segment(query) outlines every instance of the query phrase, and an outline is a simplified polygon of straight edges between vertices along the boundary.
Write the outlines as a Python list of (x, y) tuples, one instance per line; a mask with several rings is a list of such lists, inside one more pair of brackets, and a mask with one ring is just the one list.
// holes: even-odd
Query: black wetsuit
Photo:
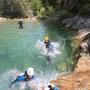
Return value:
[(54, 87), (53, 89), (51, 85), (47, 86), (49, 87), (49, 90), (54, 90)]
[(23, 25), (22, 21), (20, 21), (18, 22), (19, 26), (19, 29), (23, 29)]
[(48, 42), (44, 41), (44, 42), (46, 46), (46, 48), (49, 48), (50, 44), (50, 43), (49, 39)]
[(47, 86), (49, 87), (49, 90), (60, 90), (56, 87), (52, 87), (51, 85)]
[(53, 49), (51, 44), (49, 40), (48, 41), (44, 41), (45, 44), (48, 51), (51, 52), (52, 51), (53, 53)]

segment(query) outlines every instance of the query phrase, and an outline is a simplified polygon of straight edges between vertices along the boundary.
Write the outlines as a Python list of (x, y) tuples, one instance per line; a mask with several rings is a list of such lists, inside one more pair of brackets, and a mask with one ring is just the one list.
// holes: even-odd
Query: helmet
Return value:
[(54, 88), (56, 86), (51, 83), (48, 83), (48, 87), (52, 86), (50, 87)]
[(19, 21), (22, 21), (22, 19), (19, 19)]
[(27, 74), (30, 76), (33, 76), (34, 74), (34, 69), (31, 67), (30, 66), (27, 70)]
[(45, 36), (45, 40), (49, 40), (48, 36)]

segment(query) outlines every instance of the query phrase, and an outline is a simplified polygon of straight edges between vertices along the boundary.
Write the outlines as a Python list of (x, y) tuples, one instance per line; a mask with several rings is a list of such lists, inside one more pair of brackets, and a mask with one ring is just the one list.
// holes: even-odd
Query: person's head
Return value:
[(53, 90), (55, 86), (53, 84), (49, 83), (48, 86), (49, 89), (52, 90)]
[(49, 40), (49, 37), (47, 36), (45, 36), (44, 40), (47, 41)]
[(32, 77), (34, 74), (34, 69), (31, 67), (30, 66), (27, 70), (27, 74)]
[(19, 19), (19, 21), (22, 21), (22, 19)]

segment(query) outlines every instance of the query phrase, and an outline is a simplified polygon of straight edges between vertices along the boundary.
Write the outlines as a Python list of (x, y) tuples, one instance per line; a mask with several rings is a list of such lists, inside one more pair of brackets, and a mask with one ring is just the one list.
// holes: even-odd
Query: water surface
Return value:
[[(68, 67), (67, 68), (66, 60), (70, 58), (72, 55), (71, 39), (74, 35), (74, 32), (67, 30), (62, 28), (56, 27), (49, 25), (48, 26), (41, 22), (28, 23), (24, 23), (24, 29), (18, 29), (17, 22), (8, 22), (0, 24), (0, 76), (4, 75), (11, 70), (15, 69), (15, 68), (19, 71), (24, 72), (25, 69), (31, 66), (43, 72), (47, 72), (46, 73), (57, 71), (55, 72), (64, 72), (66, 71)], [(55, 56), (57, 57), (50, 57), (53, 62), (53, 64), (49, 64), (48, 66), (47, 62), (48, 62), (45, 56), (42, 56), (36, 47), (35, 47), (37, 40), (41, 40), (43, 41), (45, 35), (48, 35), (50, 39), (51, 42), (55, 42), (59, 43), (60, 47), (59, 50), (61, 53), (62, 54)], [(1, 89), (4, 90), (6, 89)]]

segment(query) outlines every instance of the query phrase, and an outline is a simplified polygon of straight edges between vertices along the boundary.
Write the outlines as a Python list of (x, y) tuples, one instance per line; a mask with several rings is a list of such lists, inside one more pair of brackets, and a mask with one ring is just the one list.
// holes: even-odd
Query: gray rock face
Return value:
[(75, 29), (89, 29), (90, 27), (90, 17), (79, 17), (78, 16), (74, 17), (65, 19), (62, 23), (63, 24), (67, 27), (71, 27)]

